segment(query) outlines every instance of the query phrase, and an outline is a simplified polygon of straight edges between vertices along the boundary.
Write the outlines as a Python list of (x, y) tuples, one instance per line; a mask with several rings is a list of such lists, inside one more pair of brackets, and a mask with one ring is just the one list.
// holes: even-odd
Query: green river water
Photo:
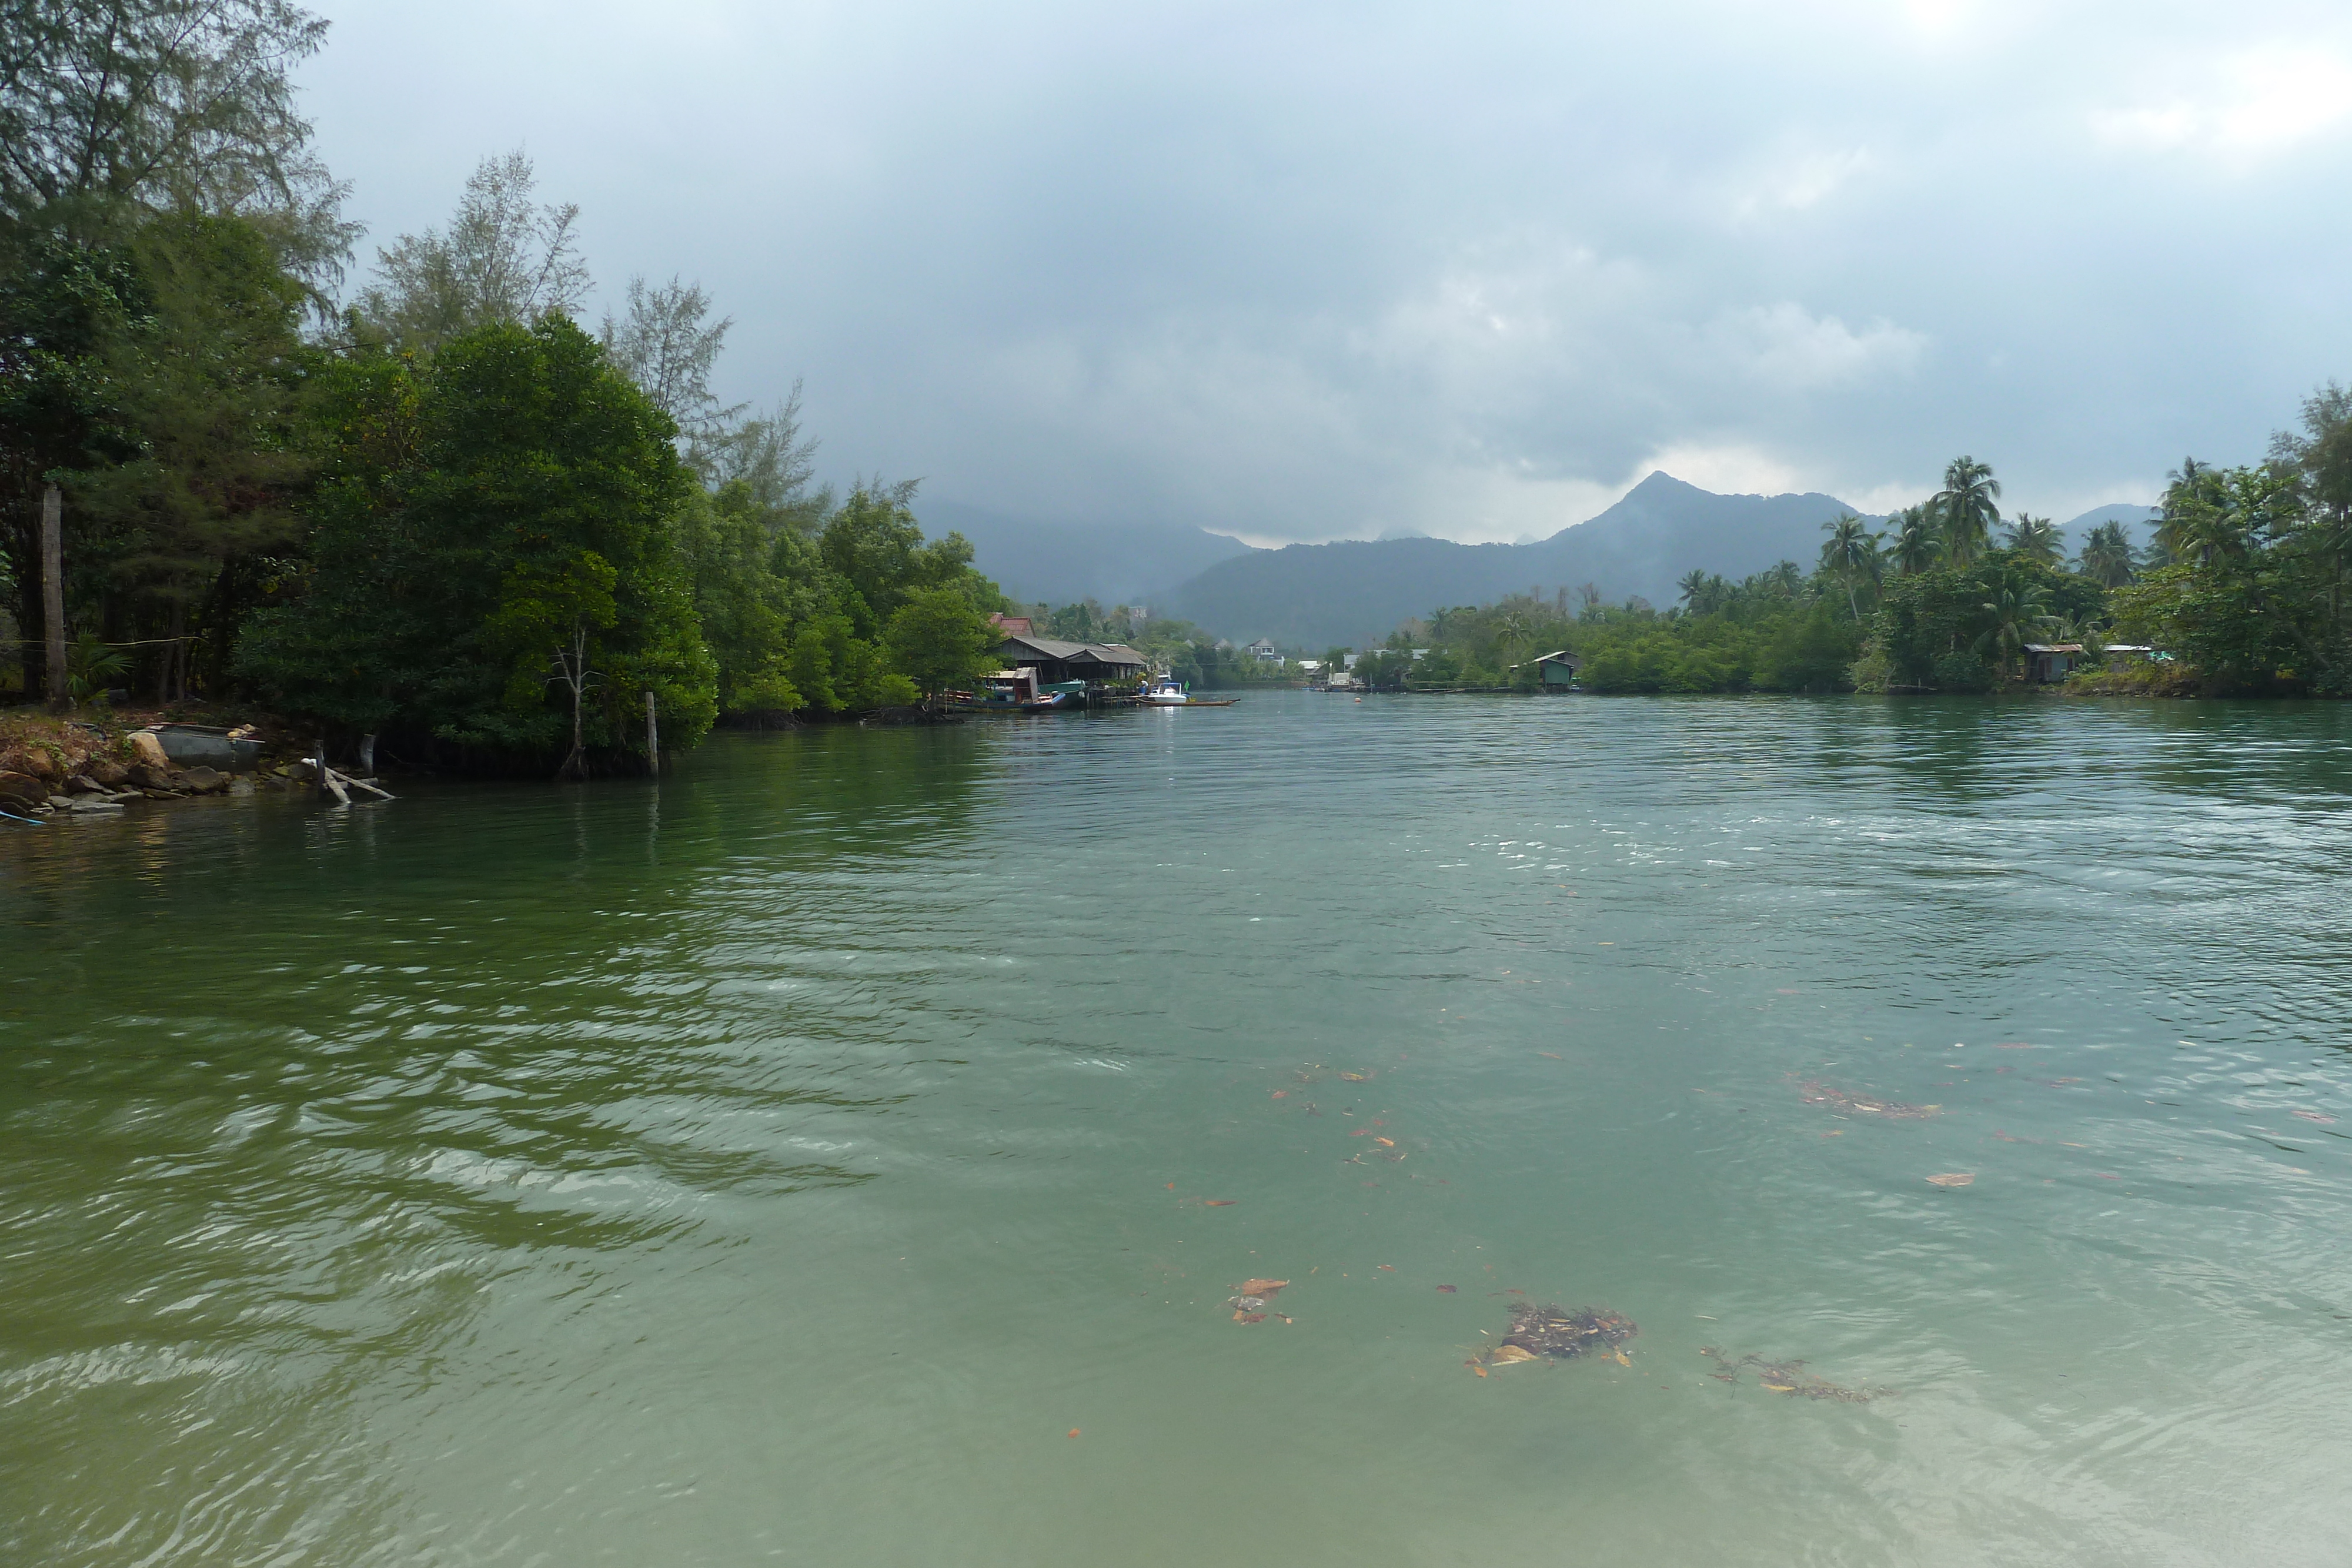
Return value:
[[(1281, 693), (1224, 708), (719, 737), (657, 784), (410, 786), (396, 803), (337, 810), (293, 798), (204, 801), (0, 835), (0, 1559), (11, 1564), (2340, 1564), (2352, 1560), (2352, 706), (2000, 701), (1365, 699)], [(1471, 1370), (1525, 1301), (1609, 1307), (1640, 1324), (1624, 1365), (1598, 1358)], [(1876, 1398), (1802, 1399), (1700, 1351), (1763, 1356)], [(1289, 1279), (1264, 1322), (1233, 1321), (1236, 1282)]]

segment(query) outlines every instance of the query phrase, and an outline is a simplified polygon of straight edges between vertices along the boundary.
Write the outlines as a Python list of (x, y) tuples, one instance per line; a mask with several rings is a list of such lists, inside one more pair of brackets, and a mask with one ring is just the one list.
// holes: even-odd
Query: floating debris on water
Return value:
[(1923, 1119), (1940, 1113), (1940, 1104), (1916, 1105), (1844, 1092), (1815, 1080), (1805, 1080), (1799, 1086), (1805, 1103), (1832, 1106), (1840, 1110), (1889, 1119)]
[(1554, 1305), (1522, 1302), (1510, 1305), (1510, 1331), (1498, 1344), (1477, 1360), (1489, 1366), (1528, 1363), (1546, 1358), (1561, 1360), (1593, 1353), (1630, 1367), (1630, 1360), (1619, 1347), (1639, 1333), (1636, 1324), (1621, 1314), (1604, 1309), (1587, 1307), (1571, 1311)]
[(1234, 1307), (1233, 1321), (1244, 1323), (1256, 1323), (1272, 1314), (1286, 1324), (1293, 1321), (1289, 1316), (1269, 1311), (1275, 1295), (1289, 1284), (1289, 1281), (1252, 1278), (1235, 1287), (1237, 1294), (1228, 1299), (1228, 1304)]
[(1718, 1380), (1738, 1384), (1741, 1371), (1754, 1368), (1759, 1386), (1769, 1392), (1810, 1399), (1860, 1403), (1895, 1394), (1892, 1388), (1859, 1389), (1835, 1385), (1805, 1371), (1805, 1361), (1770, 1362), (1752, 1353), (1733, 1361), (1715, 1346), (1701, 1347), (1700, 1354), (1716, 1361), (1721, 1370), (1709, 1375)]

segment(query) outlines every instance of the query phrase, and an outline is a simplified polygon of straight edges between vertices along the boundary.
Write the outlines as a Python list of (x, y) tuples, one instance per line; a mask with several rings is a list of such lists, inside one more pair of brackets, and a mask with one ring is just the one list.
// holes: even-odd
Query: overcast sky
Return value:
[(543, 196), (580, 203), (587, 260), (608, 298), (635, 273), (699, 279), (737, 323), (719, 380), (730, 398), (772, 401), (800, 378), (825, 475), (923, 476), (925, 494), (1043, 517), (1193, 523), (1265, 542), (1415, 529), (1470, 540), (1545, 535), (1592, 514), (1655, 466), (1717, 491), (1826, 490), (1875, 511), (1921, 496), (1957, 453), (1992, 462), (2015, 506), (2063, 517), (2104, 501), (2149, 499), (2181, 456), (2248, 462), (2316, 383), (2352, 372), (2352, 11), (2347, 5), (1814, 3), (1592, 5), (902, 3), (327, 0), (333, 33), (303, 76), (323, 152), (375, 244), (444, 219), (479, 157), (521, 145), (537, 160)]

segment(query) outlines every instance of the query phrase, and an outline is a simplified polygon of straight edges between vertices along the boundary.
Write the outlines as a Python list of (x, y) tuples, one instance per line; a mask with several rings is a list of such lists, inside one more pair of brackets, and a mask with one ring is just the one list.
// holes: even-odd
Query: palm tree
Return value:
[(1504, 663), (1514, 650), (1523, 651), (1530, 639), (1532, 628), (1528, 617), (1516, 611), (1510, 611), (1502, 615), (1496, 626), (1496, 641), (1499, 656), (1497, 664)]
[(1901, 575), (1913, 575), (1928, 570), (1936, 564), (1942, 549), (1934, 517), (1928, 507), (1919, 506), (1901, 509), (1893, 515), (1892, 544), (1887, 553)]
[(2201, 557), (2192, 535), (2201, 531), (2206, 513), (2217, 504), (2218, 476), (2211, 466), (2189, 456), (2179, 469), (2170, 473), (2161, 502), (2154, 542), (2168, 564), (2184, 562), (2195, 556)]
[(1702, 601), (1706, 595), (1708, 576), (1703, 570), (1694, 569), (1678, 581), (1679, 597), (1687, 612), (1694, 615), (1705, 613), (1701, 607)]
[(1972, 564), (1984, 550), (1991, 526), (1999, 521), (1998, 499), (2001, 488), (1989, 465), (1963, 455), (1947, 465), (1943, 487), (1929, 502), (1943, 528), (1946, 558), (1954, 565), (1963, 567)]
[(2138, 565), (2137, 553), (2121, 521), (2113, 521), (2095, 527), (2087, 537), (2076, 561), (2079, 572), (2110, 590), (2133, 581)]
[(2056, 568), (2063, 557), (2063, 530), (2055, 527), (2049, 517), (2036, 518), (2021, 510), (2015, 522), (2008, 527), (2004, 540), (2005, 547), (2042, 566)]
[(1980, 606), (1990, 619), (1987, 629), (1975, 642), (1979, 651), (1991, 643), (1998, 653), (2001, 673), (2007, 675), (2013, 656), (2021, 652), (2032, 632), (2044, 629), (2051, 619), (2046, 613), (2047, 591), (2042, 585), (2014, 575), (2005, 576), (1994, 590), (1993, 598)]
[(1876, 580), (1880, 565), (1880, 536), (1866, 529), (1860, 519), (1849, 512), (1821, 526), (1831, 536), (1822, 547), (1821, 559), (1822, 571), (1839, 580), (1848, 591), (1851, 613), (1858, 622), (1859, 612), (1855, 585), (1859, 579)]

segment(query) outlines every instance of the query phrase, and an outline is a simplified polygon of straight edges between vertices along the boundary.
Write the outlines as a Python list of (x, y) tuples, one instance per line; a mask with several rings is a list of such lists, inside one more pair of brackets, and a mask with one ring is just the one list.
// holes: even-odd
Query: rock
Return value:
[(228, 788), (228, 777), (208, 767), (199, 765), (183, 771), (173, 782), (193, 793), (205, 794), (223, 792)]
[(118, 789), (125, 783), (129, 776), (127, 768), (118, 761), (104, 758), (92, 758), (85, 768), (87, 776), (100, 786)]
[(236, 778), (228, 784), (227, 793), (234, 797), (250, 797), (256, 793), (256, 785), (252, 779), (245, 778)]
[(152, 790), (170, 788), (171, 782), (171, 771), (168, 767), (159, 767), (142, 761), (127, 769), (127, 776), (130, 782), (140, 789)]
[(9, 771), (0, 771), (0, 802), (13, 802), (16, 806), (26, 807), (37, 805), (46, 800), (48, 791), (39, 779), (29, 774)]
[(58, 779), (62, 772), (54, 758), (44, 750), (37, 747), (30, 749), (26, 770), (33, 776), (45, 781)]
[(71, 795), (87, 795), (101, 793), (101, 788), (96, 781), (82, 774), (76, 774), (68, 779), (66, 783), (67, 792)]
[(142, 791), (145, 798), (154, 800), (168, 800), (181, 798), (184, 792), (163, 788), (150, 788)]
[(70, 798), (63, 795), (53, 794), (47, 797), (44, 803), (53, 810), (69, 810), (73, 803)]
[(170, 761), (163, 748), (159, 736), (152, 731), (142, 730), (132, 733), (129, 737), (140, 763), (160, 770), (169, 770)]
[(68, 807), (71, 810), (79, 814), (115, 812), (124, 810), (120, 802), (110, 798), (101, 798), (91, 796), (82, 796), (72, 800)]
[(307, 758), (281, 767), (278, 770), (280, 777), (297, 782), (308, 782), (315, 777), (315, 764)]

